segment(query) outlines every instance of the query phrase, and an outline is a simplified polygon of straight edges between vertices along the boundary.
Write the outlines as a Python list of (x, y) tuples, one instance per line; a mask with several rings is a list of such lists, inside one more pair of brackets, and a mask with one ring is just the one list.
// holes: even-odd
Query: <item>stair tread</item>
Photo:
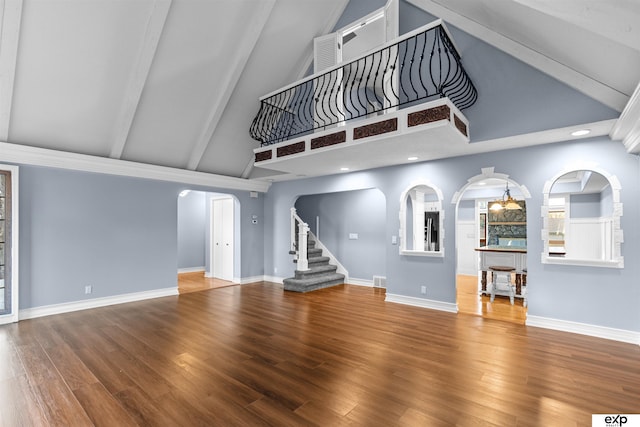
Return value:
[(345, 276), (339, 273), (335, 273), (333, 274), (325, 275), (307, 278), (301, 279), (291, 278), (283, 279), (285, 284), (310, 285), (318, 284), (331, 281), (338, 280), (344, 280)]

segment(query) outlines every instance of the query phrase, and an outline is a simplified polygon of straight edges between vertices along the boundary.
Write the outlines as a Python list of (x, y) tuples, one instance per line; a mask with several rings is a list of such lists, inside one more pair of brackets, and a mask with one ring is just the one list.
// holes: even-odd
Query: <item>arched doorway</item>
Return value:
[[(495, 173), (493, 168), (484, 168), (482, 173), (471, 178), (454, 196), (452, 201), (456, 206), (456, 298), (459, 312), (524, 324), (526, 317), (526, 295), (527, 219), (525, 199), (531, 197), (528, 190), (505, 174)], [(514, 272), (499, 275), (497, 288), (512, 289), (515, 295), (512, 304), (510, 295), (500, 295), (499, 291), (492, 302), (491, 294), (493, 273), (489, 271), (489, 266), (514, 267)], [(507, 280), (513, 285), (509, 288)]]

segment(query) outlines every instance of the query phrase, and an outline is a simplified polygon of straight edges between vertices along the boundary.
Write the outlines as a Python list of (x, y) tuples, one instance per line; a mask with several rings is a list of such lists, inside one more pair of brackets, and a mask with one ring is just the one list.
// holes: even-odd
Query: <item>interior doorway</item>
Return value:
[(237, 198), (229, 194), (183, 190), (178, 198), (178, 288), (180, 293), (209, 289), (232, 285), (240, 282), (240, 223), (239, 219), (240, 207)]
[(210, 268), (208, 272), (208, 277), (229, 281), (233, 281), (234, 257), (234, 232), (235, 228), (234, 213), (234, 203), (232, 197), (224, 197), (210, 199)]
[[(527, 288), (526, 281), (526, 205), (525, 198), (529, 197), (528, 190), (510, 179), (505, 174), (494, 174), (492, 169), (487, 169), (480, 175), (473, 178), (457, 193), (454, 199), (456, 206), (456, 297), (459, 312), (495, 319), (524, 324), (527, 310), (526, 297)], [(488, 263), (492, 266), (513, 267), (513, 272), (497, 276), (499, 290), (512, 290), (515, 295), (512, 302), (508, 292), (496, 292), (495, 299), (491, 301), (492, 277)], [(508, 199), (514, 199), (518, 206), (514, 204), (506, 208)]]

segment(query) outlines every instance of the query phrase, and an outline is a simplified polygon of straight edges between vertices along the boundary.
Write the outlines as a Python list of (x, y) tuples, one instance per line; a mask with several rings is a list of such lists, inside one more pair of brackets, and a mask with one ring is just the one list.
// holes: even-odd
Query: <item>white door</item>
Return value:
[(457, 274), (468, 275), (478, 275), (478, 256), (475, 250), (477, 246), (476, 241), (476, 225), (475, 221), (461, 221), (459, 220), (456, 225), (457, 255)]
[(233, 281), (234, 247), (234, 206), (233, 199), (228, 198), (222, 199), (212, 199), (211, 212), (211, 231), (211, 273), (213, 277), (229, 281)]

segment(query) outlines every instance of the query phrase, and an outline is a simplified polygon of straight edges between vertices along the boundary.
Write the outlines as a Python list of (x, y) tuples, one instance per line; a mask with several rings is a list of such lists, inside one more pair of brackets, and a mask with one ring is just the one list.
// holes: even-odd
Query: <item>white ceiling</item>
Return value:
[[(330, 32), (345, 8), (349, 0), (0, 0), (0, 141), (236, 177), (248, 177), (266, 173), (252, 169), (253, 149), (259, 145), (249, 137), (248, 129), (259, 106), (258, 97), (298, 80), (310, 66), (313, 37)], [(575, 0), (407, 0), (480, 38), (506, 38), (523, 52), (534, 52), (555, 65), (544, 72), (561, 74), (557, 78), (621, 112), (640, 79), (640, 6), (637, 1)]]

